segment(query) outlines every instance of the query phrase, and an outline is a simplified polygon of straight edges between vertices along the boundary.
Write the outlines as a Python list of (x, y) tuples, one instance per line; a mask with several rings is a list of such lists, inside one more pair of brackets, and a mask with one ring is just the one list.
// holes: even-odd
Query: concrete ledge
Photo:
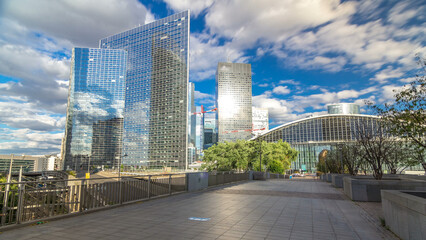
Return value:
[(331, 174), (332, 181), (332, 185), (333, 185), (337, 188), (343, 188), (343, 178), (345, 177), (352, 176), (348, 174)]
[(381, 190), (382, 206), (386, 223), (394, 233), (403, 239), (426, 239), (426, 198), (421, 196), (426, 196), (426, 191), (409, 191), (387, 190)]
[(381, 190), (405, 190), (426, 191), (426, 181), (413, 180), (407, 179), (401, 179), (397, 176), (398, 177), (390, 177), (386, 176), (381, 180), (374, 180), (371, 175), (368, 179), (368, 176), (343, 177), (344, 192), (351, 200), (356, 201), (381, 202)]

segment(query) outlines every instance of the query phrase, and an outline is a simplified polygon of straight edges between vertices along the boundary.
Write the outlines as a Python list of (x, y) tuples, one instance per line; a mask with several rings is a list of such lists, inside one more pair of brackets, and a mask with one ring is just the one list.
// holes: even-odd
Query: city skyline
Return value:
[(159, 1), (112, 1), (109, 8), (103, 8), (101, 2), (33, 1), (1, 1), (0, 6), (0, 69), (0, 130), (0, 154), (40, 154), (59, 153), (65, 126), (65, 116), (71, 53), (72, 46), (98, 48), (98, 40), (110, 35), (148, 23), (189, 8), (191, 12), (190, 82), (195, 82), (195, 105), (210, 109), (214, 104), (214, 74), (217, 63), (225, 61), (248, 63), (252, 64), (253, 82), (253, 107), (269, 108), (271, 128), (312, 114), (317, 115), (326, 113), (324, 105), (335, 102), (351, 102), (361, 104), (366, 99), (379, 103), (388, 102), (393, 96), (393, 90), (412, 80), (418, 72), (415, 56), (416, 52), (424, 57), (425, 45), (424, 4), (418, 1), (322, 1), (306, 4), (289, 1), (269, 1), (262, 3), (255, 1), (207, 1), (203, 2)]

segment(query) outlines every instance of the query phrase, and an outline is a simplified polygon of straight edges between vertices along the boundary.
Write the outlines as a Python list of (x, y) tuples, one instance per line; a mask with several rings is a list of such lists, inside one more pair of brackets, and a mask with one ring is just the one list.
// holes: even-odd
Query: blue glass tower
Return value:
[(188, 51), (189, 45), (189, 11), (185, 11), (145, 25), (100, 40), (100, 49), (125, 49), (128, 53), (128, 60), (126, 80), (126, 91), (124, 121), (124, 152), (128, 156), (123, 159), (123, 164), (141, 166), (152, 168), (170, 167), (184, 169), (187, 163), (188, 125), (188, 87), (189, 55)]
[(123, 50), (80, 48), (74, 48), (72, 52), (71, 68), (66, 127), (65, 138), (65, 145), (64, 168), (84, 171), (88, 169), (90, 165), (100, 166), (104, 165), (112, 167), (118, 165), (122, 150), (123, 126), (123, 120), (125, 92), (127, 52)]

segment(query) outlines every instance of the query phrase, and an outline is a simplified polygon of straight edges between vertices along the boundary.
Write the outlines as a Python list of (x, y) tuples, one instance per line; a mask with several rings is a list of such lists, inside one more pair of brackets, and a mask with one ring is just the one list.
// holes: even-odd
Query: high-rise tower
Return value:
[(188, 86), (189, 56), (188, 52), (189, 44), (189, 11), (184, 11), (136, 28), (100, 40), (100, 48), (107, 49), (125, 49), (128, 53), (128, 62), (126, 82), (126, 91), (124, 121), (124, 147), (123, 151), (127, 156), (123, 159), (123, 163), (129, 165), (145, 166), (151, 168), (173, 167), (182, 169), (186, 167), (187, 163), (188, 127)]
[(80, 171), (88, 171), (89, 165), (105, 165), (111, 167), (117, 167), (122, 153), (123, 123), (124, 102), (127, 53), (125, 50), (81, 48), (74, 48), (72, 52), (70, 80), (64, 150), (64, 169), (72, 169)]
[(218, 122), (218, 142), (231, 141), (235, 141), (239, 139), (244, 139), (246, 140), (251, 138), (252, 120), (252, 89), (251, 68), (251, 64), (220, 62), (217, 67), (216, 78), (216, 104), (218, 108), (217, 114)]

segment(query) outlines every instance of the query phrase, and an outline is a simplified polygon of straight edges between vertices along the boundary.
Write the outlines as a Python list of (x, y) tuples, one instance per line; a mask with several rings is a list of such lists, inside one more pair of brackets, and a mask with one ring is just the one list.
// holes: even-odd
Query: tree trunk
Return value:
[(426, 176), (426, 162), (423, 162), (422, 165), (423, 169), (424, 167), (425, 174)]

